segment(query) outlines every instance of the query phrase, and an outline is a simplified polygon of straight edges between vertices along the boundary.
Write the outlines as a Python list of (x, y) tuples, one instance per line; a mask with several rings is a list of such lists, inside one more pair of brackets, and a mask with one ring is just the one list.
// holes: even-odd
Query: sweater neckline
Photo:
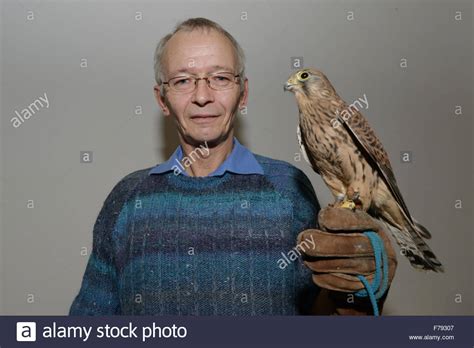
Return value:
[(200, 189), (216, 187), (230, 180), (233, 174), (226, 171), (222, 176), (214, 176), (200, 177), (186, 176), (182, 174), (176, 175), (172, 172), (168, 172), (170, 173), (165, 174), (170, 184), (180, 187)]

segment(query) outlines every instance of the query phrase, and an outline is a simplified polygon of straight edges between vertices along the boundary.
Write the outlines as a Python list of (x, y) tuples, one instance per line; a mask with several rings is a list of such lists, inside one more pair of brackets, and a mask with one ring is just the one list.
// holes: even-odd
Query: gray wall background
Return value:
[[(152, 91), (154, 84), (152, 62), (155, 45), (180, 19), (201, 16), (217, 21), (236, 37), (246, 52), (250, 93), (248, 114), (239, 116), (239, 139), (254, 152), (290, 162), (305, 171), (314, 185), (322, 206), (332, 201), (328, 190), (304, 161), (296, 161), (299, 151), (296, 138), (297, 109), (293, 94), (283, 92), (282, 85), (292, 71), (290, 57), (304, 57), (304, 66), (313, 66), (325, 72), (343, 98), (349, 103), (366, 93), (370, 108), (362, 111), (385, 144), (402, 192), (413, 215), (432, 231), (433, 239), (428, 242), (447, 269), (445, 274), (421, 273), (411, 268), (404, 257), (399, 256), (399, 266), (385, 308), (385, 315), (472, 315), (473, 270), (472, 209), (473, 184), (472, 103), (473, 51), (472, 2), (450, 1), (175, 1), (132, 2), (104, 1), (3, 1), (1, 21), (1, 154), (0, 315), (65, 315), (78, 291), (89, 255), (81, 255), (82, 248), (91, 249), (93, 224), (107, 194), (122, 177), (133, 171), (154, 165), (166, 159), (178, 144), (174, 129), (159, 112)], [(37, 112), (17, 129), (9, 120), (45, 92), (51, 106)], [(80, 163), (80, 151), (93, 151), (93, 163)], [(411, 150), (414, 162), (402, 163), (400, 153)], [(461, 11), (462, 21), (455, 21), (456, 11)], [(462, 115), (455, 115), (455, 108), (462, 105)], [(34, 200), (34, 209), (27, 208), (27, 200)], [(354, 12), (355, 20), (347, 20), (349, 10)], [(401, 59), (407, 59), (407, 68), (400, 68)], [(87, 69), (79, 66), (83, 58), (87, 59)], [(144, 112), (140, 115), (134, 113), (139, 105)], [(456, 209), (456, 200), (461, 200), (462, 208)], [(142, 13), (142, 20), (136, 20), (137, 11)]]

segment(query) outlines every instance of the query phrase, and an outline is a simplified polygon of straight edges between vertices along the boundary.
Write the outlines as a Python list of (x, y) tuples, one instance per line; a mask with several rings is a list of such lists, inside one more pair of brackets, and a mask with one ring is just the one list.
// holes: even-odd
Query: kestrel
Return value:
[(303, 155), (312, 167), (322, 178), (336, 199), (335, 205), (345, 205), (349, 202), (354, 202), (356, 206), (387, 225), (393, 236), (412, 266), (418, 269), (444, 272), (443, 267), (424, 240), (431, 238), (430, 232), (412, 217), (399, 189), (387, 154), (368, 122), (353, 104), (349, 105), (339, 96), (326, 76), (318, 70), (310, 68), (300, 70), (291, 75), (284, 86), (284, 90), (294, 92), (299, 110), (298, 138)]

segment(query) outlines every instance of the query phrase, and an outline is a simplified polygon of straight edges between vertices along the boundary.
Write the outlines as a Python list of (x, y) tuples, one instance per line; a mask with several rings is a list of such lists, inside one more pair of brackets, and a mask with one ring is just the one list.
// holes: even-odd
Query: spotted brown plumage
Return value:
[(354, 200), (360, 208), (388, 226), (394, 238), (414, 268), (443, 272), (443, 267), (424, 239), (432, 238), (430, 232), (412, 217), (399, 189), (387, 154), (369, 123), (353, 104), (349, 105), (339, 96), (330, 82), (322, 72), (310, 68), (300, 70), (291, 75), (283, 88), (295, 94), (299, 111), (298, 140), (304, 156), (311, 166), (322, 178), (336, 199), (336, 204), (346, 199)]

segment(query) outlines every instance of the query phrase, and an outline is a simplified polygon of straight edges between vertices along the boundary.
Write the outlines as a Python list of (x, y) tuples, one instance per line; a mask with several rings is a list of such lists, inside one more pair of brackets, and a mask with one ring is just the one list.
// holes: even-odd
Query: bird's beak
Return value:
[(295, 88), (294, 87), (296, 84), (293, 78), (291, 78), (284, 84), (283, 89), (284, 87), (284, 91), (291, 91)]
[(284, 89), (284, 91), (291, 91), (291, 90), (293, 87), (293, 85), (287, 82), (286, 82), (283, 87)]

